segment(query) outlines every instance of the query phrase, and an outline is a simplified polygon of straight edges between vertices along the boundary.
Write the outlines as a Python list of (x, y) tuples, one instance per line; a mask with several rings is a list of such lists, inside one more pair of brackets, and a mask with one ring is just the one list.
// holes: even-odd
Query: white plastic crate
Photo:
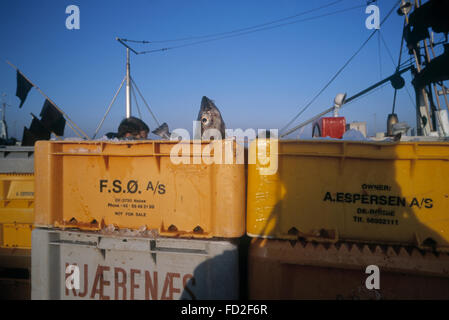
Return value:
[[(171, 299), (201, 300), (212, 299), (239, 299), (239, 263), (238, 244), (234, 241), (139, 237), (134, 237), (115, 235), (103, 235), (98, 233), (81, 231), (64, 231), (52, 229), (37, 229), (32, 231), (32, 299), (109, 299), (113, 300), (146, 299), (154, 300)], [(79, 289), (70, 288), (76, 281), (76, 267), (66, 273), (68, 265), (77, 265), (79, 272)]]
[(34, 173), (34, 147), (7, 146), (2, 146), (4, 147), (0, 147), (0, 173)]

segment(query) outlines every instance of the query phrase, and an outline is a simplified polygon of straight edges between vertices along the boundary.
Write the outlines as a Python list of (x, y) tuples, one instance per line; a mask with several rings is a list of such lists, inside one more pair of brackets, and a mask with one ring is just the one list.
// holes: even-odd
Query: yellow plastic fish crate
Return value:
[(31, 249), (31, 234), (34, 218), (34, 174), (0, 174), (0, 248), (16, 248)]
[[(449, 142), (366, 142), (326, 140), (257, 140), (250, 145), (249, 158), (257, 158), (256, 164), (250, 164), (248, 168), (247, 235), (254, 237), (285, 239), (300, 239), (335, 242), (339, 240), (384, 243), (411, 244), (445, 251), (449, 250)], [(273, 174), (261, 174), (270, 166)]]
[[(230, 238), (242, 236), (245, 232), (245, 169), (243, 164), (236, 164), (236, 140), (227, 140), (222, 149), (217, 147), (212, 149), (208, 142), (178, 141), (137, 141), (110, 142), (104, 141), (39, 141), (35, 147), (36, 201), (35, 214), (35, 225), (40, 227), (77, 228), (83, 230), (99, 230), (112, 227), (120, 229), (145, 230), (155, 230), (164, 236), (207, 238), (217, 237)], [(228, 157), (226, 164), (211, 163), (211, 156), (221, 154)], [(187, 163), (176, 163), (171, 156), (175, 149)], [(229, 158), (233, 159), (233, 164), (229, 163)]]

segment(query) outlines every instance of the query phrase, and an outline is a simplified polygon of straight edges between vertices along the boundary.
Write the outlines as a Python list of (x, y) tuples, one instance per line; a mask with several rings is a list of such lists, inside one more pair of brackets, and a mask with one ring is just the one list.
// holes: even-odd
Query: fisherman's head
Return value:
[(130, 117), (123, 120), (120, 124), (118, 128), (118, 132), (117, 137), (120, 139), (148, 139), (149, 127), (142, 120), (135, 117)]

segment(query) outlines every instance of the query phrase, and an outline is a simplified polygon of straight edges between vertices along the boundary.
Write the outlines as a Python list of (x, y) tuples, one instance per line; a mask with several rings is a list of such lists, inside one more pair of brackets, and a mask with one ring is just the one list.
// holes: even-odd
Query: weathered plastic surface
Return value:
[(34, 174), (0, 174), (0, 248), (18, 248), (31, 249), (31, 232), (34, 220)]
[(95, 141), (91, 142), (55, 141), (39, 141), (36, 145), (36, 211), (35, 222), (36, 226), (65, 228), (73, 227), (85, 230), (100, 230), (105, 226), (114, 225), (119, 228), (138, 229), (144, 227), (148, 229), (157, 229), (160, 234), (168, 236), (205, 238), (220, 237), (228, 238), (239, 237), (245, 233), (245, 169), (243, 164), (235, 164), (235, 141), (227, 141), (227, 147), (231, 146), (231, 157), (234, 164), (205, 164), (198, 155), (197, 147), (204, 151), (207, 145), (206, 141), (193, 147), (193, 142), (186, 142), (185, 146), (194, 152), (193, 156), (186, 158), (191, 164), (174, 164), (170, 157), (170, 152), (178, 143), (173, 141), (138, 141), (116, 142)]
[[(449, 255), (445, 253), (439, 254), (421, 251), (415, 248), (398, 247), (350, 243), (329, 244), (281, 240), (254, 238), (250, 246), (249, 255), (249, 268), (248, 273), (249, 299), (369, 299), (373, 300), (382, 299), (388, 300), (397, 299), (449, 299)], [(368, 266), (378, 266), (378, 273), (370, 269), (366, 270)], [(372, 286), (376, 284), (375, 275), (379, 275), (378, 288)], [(368, 282), (369, 290), (365, 283)]]
[[(269, 165), (249, 165), (248, 170), (249, 179), (248, 186), (247, 235), (254, 237), (261, 237), (283, 239), (301, 239), (332, 242), (341, 240), (393, 244), (413, 245), (444, 251), (449, 250), (449, 142), (386, 142), (380, 143), (330, 140), (279, 141), (278, 150), (278, 171), (272, 175), (260, 175), (260, 169)], [(256, 153), (256, 142), (250, 146), (250, 157)], [(259, 140), (262, 147), (266, 140)]]
[(34, 174), (4, 174), (0, 173), (0, 200), (14, 201), (15, 200), (27, 200), (31, 201), (34, 200)]
[(34, 147), (7, 146), (0, 146), (0, 173), (34, 173)]
[[(151, 300), (196, 299), (239, 299), (239, 260), (238, 247), (235, 242), (214, 240), (136, 237), (113, 235), (103, 235), (94, 232), (84, 231), (53, 230), (36, 228), (32, 234), (33, 243), (32, 254), (32, 299), (87, 299), (136, 300), (147, 299)], [(70, 264), (79, 266), (80, 284), (79, 290), (67, 289), (66, 282), (71, 282), (73, 271), (65, 272)]]

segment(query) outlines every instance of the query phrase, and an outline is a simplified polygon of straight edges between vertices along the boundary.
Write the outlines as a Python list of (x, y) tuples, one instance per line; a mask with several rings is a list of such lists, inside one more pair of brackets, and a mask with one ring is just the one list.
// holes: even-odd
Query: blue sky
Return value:
[[(9, 106), (7, 113), (10, 135), (21, 137), (23, 128), (31, 123), (30, 111), (38, 116), (45, 99), (33, 88), (22, 109), (18, 109), (19, 99), (15, 97), (16, 83), (15, 71), (4, 61), (9, 60), (34, 82), (91, 137), (125, 74), (125, 48), (114, 39), (118, 37), (141, 40), (161, 40), (223, 32), (275, 20), (327, 4), (333, 0), (306, 1), (302, 0), (226, 0), (193, 1), (169, 0), (115, 0), (103, 1), (8, 0), (0, 2), (0, 36), (2, 43), (0, 54), (0, 93), (6, 93)], [(160, 122), (168, 122), (170, 129), (185, 128), (191, 131), (203, 94), (216, 101), (228, 128), (281, 128), (317, 93), (373, 31), (365, 28), (365, 7), (310, 21), (302, 22), (251, 34), (153, 54), (131, 56), (131, 74)], [(393, 72), (395, 68), (382, 42), (379, 56), (379, 41), (377, 34), (336, 80), (296, 122), (301, 122), (329, 107), (338, 92), (347, 92), (349, 97)], [(342, 113), (348, 121), (367, 121), (369, 133), (385, 130), (387, 114), (391, 112), (393, 93), (391, 86), (386, 87), (344, 108)], [(396, 62), (399, 52), (403, 19), (394, 12), (381, 28), (381, 32)], [(399, 90), (396, 111), (400, 120), (415, 126), (415, 111), (406, 90)], [(115, 131), (125, 112), (125, 91), (122, 90), (100, 133)], [(66, 7), (73, 4), (80, 7), (80, 30), (69, 30), (65, 27)], [(344, 0), (332, 6), (303, 17), (308, 17), (366, 4), (363, 0)], [(382, 20), (393, 5), (394, 0), (378, 0)], [(145, 121), (154, 129), (155, 124), (142, 102), (138, 100)], [(146, 50), (173, 45), (168, 43), (159, 45), (132, 45), (138, 50)], [(408, 72), (405, 77), (410, 94), (414, 97)], [(65, 136), (76, 136), (67, 125)], [(134, 103), (133, 114), (139, 116)]]

